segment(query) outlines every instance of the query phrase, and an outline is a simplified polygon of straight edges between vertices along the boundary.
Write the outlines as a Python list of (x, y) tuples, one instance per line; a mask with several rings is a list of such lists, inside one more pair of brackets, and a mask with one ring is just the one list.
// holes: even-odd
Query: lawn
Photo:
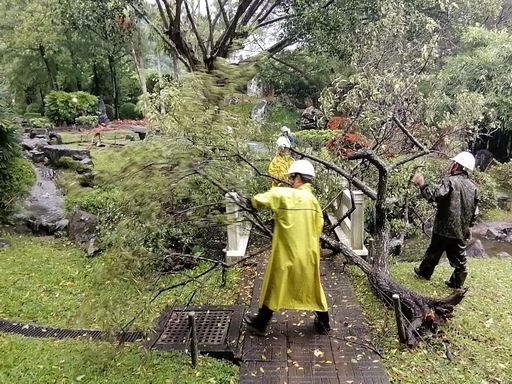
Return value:
[[(2, 275), (0, 282), (0, 318), (57, 327), (117, 329), (142, 311), (132, 328), (149, 329), (161, 310), (167, 305), (186, 303), (193, 296), (192, 304), (232, 304), (238, 292), (234, 287), (238, 278), (236, 271), (229, 271), (226, 288), (220, 286), (220, 273), (212, 273), (194, 283), (162, 294), (151, 306), (146, 305), (157, 289), (182, 281), (206, 269), (206, 265), (172, 276), (161, 277), (157, 282), (120, 272), (116, 255), (107, 253), (92, 259), (86, 258), (84, 253), (65, 239), (10, 234), (0, 230), (0, 237), (13, 243), (10, 248), (0, 251), (0, 268)], [(206, 357), (200, 357), (199, 366), (194, 370), (190, 365), (190, 356), (182, 353), (165, 353), (143, 350), (139, 345), (131, 344), (120, 347), (115, 344), (72, 340), (32, 339), (10, 334), (0, 334), (0, 383), (180, 383), (233, 383), (237, 381), (238, 368), (229, 363)]]
[(237, 292), (233, 288), (239, 275), (233, 270), (229, 270), (227, 287), (220, 287), (221, 272), (210, 273), (196, 282), (175, 290), (167, 291), (148, 307), (148, 303), (158, 289), (183, 281), (205, 269), (208, 265), (201, 265), (194, 270), (190, 270), (176, 275), (150, 278), (143, 278), (122, 270), (122, 264), (115, 253), (107, 253), (95, 258), (87, 258), (83, 252), (67, 240), (48, 237), (35, 237), (24, 235), (5, 234), (0, 231), (0, 236), (12, 242), (12, 246), (5, 250), (0, 251), (0, 268), (2, 275), (0, 282), (0, 318), (29, 322), (58, 327), (117, 328), (142, 311), (133, 325), (138, 328), (149, 329), (160, 311), (168, 304), (185, 303), (192, 295), (194, 304), (214, 303), (218, 304), (233, 304)]
[[(437, 337), (427, 337), (415, 350), (409, 350), (400, 345), (397, 340), (394, 313), (384, 307), (370, 290), (364, 276), (352, 266), (350, 270), (355, 291), (371, 326), (376, 345), (383, 355), (382, 361), (392, 381), (399, 384), (456, 383), (480, 384), (491, 383), (510, 383), (512, 375), (512, 304), (510, 297), (512, 290), (512, 260), (492, 258), (469, 261), (469, 275), (466, 283), (470, 288), (465, 299), (456, 307), (454, 319), (440, 328), (441, 334)], [(444, 286), (443, 280), (452, 272), (447, 262), (437, 268), (431, 281), (418, 280), (412, 272), (413, 263), (397, 263), (391, 267), (391, 273), (396, 280), (422, 294), (436, 297), (449, 295), (450, 290)]]
[(89, 383), (94, 384), (143, 384), (201, 384), (208, 383), (227, 384), (237, 382), (238, 368), (230, 363), (203, 356), (199, 358), (198, 366), (194, 369), (191, 365), (189, 356), (183, 353), (169, 352), (147, 351), (136, 345), (117, 346), (110, 343), (69, 340), (41, 339), (32, 339), (14, 335), (0, 334), (0, 383), (5, 384)]

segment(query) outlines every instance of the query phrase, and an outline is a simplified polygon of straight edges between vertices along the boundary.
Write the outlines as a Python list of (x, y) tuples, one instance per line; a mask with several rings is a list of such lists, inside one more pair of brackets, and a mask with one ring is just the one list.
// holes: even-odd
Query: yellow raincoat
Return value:
[[(287, 173), (290, 167), (294, 160), (289, 154), (282, 155), (278, 153), (271, 161), (268, 168), (268, 174), (276, 179), (286, 181), (288, 177)], [(274, 187), (279, 186), (280, 182), (276, 180), (272, 180), (272, 186)]]
[(255, 208), (266, 207), (270, 208), (274, 213), (275, 220), (272, 244), (272, 252), (267, 266), (261, 291), (259, 304), (268, 306), (271, 310), (290, 309), (309, 310), (325, 312), (328, 310), (326, 298), (320, 281), (320, 250), (319, 239), (323, 225), (323, 217), (321, 208), (316, 198), (312, 193), (310, 184), (305, 184), (298, 188), (279, 187), (271, 188), (268, 192), (256, 195), (252, 200), (252, 204)]

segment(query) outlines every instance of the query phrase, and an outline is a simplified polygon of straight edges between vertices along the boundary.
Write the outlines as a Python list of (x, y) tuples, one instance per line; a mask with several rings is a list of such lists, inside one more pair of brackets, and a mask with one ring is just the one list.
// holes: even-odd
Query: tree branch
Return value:
[(332, 170), (344, 177), (345, 179), (350, 180), (355, 187), (360, 190), (366, 195), (373, 200), (377, 200), (377, 193), (358, 178), (354, 177), (348, 172), (337, 166), (327, 161), (315, 156), (298, 151), (292, 148), (291, 151), (297, 154), (310, 159), (323, 165), (327, 168)]
[(203, 60), (205, 63), (208, 55), (207, 49), (204, 44), (195, 24), (194, 20), (189, 8), (188, 2), (185, 0), (184, 2), (187, 15), (189, 21), (191, 25), (191, 27), (198, 42), (198, 44), (202, 52), (203, 56)]
[(417, 140), (401, 122), (393, 115), (392, 118), (393, 121), (412, 142), (420, 149), (425, 152), (429, 151)]

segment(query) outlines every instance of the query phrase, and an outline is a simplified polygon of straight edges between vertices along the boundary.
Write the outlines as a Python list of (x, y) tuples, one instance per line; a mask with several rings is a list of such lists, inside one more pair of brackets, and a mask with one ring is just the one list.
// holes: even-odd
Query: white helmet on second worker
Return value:
[(281, 128), (281, 132), (283, 133), (287, 132), (286, 133), (290, 134), (291, 132), (290, 128), (289, 128), (286, 126), (282, 126)]
[(295, 160), (291, 165), (288, 171), (288, 174), (292, 174), (297, 173), (313, 177), (315, 177), (315, 171), (313, 165), (307, 160)]
[(278, 138), (276, 144), (278, 148), (291, 148), (291, 144), (287, 137), (282, 136)]
[(466, 169), (470, 171), (473, 171), (475, 167), (475, 158), (470, 152), (464, 151), (458, 154), (452, 158), (449, 159), (461, 165)]

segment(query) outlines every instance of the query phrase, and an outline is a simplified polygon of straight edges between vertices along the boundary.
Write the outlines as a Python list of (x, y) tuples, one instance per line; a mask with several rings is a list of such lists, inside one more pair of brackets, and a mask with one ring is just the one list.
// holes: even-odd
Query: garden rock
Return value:
[(90, 257), (95, 256), (101, 250), (98, 240), (96, 236), (94, 236), (88, 241), (86, 249), (87, 256)]
[(32, 128), (29, 133), (29, 137), (30, 139), (39, 138), (46, 139), (47, 135), (47, 130), (44, 128)]
[(44, 152), (39, 151), (34, 149), (34, 150), (29, 151), (28, 154), (29, 159), (34, 163), (38, 164), (39, 163), (44, 163), (46, 159)]
[(63, 144), (62, 138), (60, 134), (53, 132), (52, 131), (49, 135), (49, 144), (54, 145), (56, 144), (59, 145)]
[(497, 255), (498, 257), (503, 259), (506, 258), (511, 258), (512, 256), (508, 253), (504, 251), (497, 253)]
[(46, 156), (49, 160), (51, 164), (56, 164), (59, 159), (64, 156), (70, 157), (76, 160), (81, 160), (87, 157), (90, 157), (90, 151), (87, 149), (75, 148), (71, 148), (64, 145), (45, 145), (42, 149)]
[(10, 247), (11, 245), (11, 244), (8, 240), (0, 239), (0, 250), (6, 249)]
[(325, 115), (319, 110), (312, 106), (307, 108), (303, 112), (299, 121), (299, 129), (303, 130), (324, 128), (321, 122)]
[(274, 92), (273, 87), (269, 84), (255, 77), (248, 81), (247, 86), (247, 96), (256, 97), (264, 97), (273, 96)]
[(482, 258), (488, 258), (488, 256), (485, 250), (481, 241), (477, 239), (478, 240), (471, 240), (467, 245), (466, 249), (466, 253), (467, 257)]
[(496, 228), (489, 228), (486, 233), (485, 236), (487, 239), (494, 240), (503, 240), (506, 236), (506, 234), (500, 230)]
[(35, 167), (36, 175), (36, 182), (33, 187), (28, 198), (23, 202), (21, 211), (13, 217), (22, 222), (36, 234), (51, 235), (66, 228), (67, 222), (64, 216), (64, 199), (62, 193), (57, 187), (54, 180), (55, 174), (52, 169), (42, 166)]
[(22, 148), (29, 151), (42, 148), (47, 145), (48, 145), (48, 143), (46, 139), (34, 138), (30, 138), (24, 137), (21, 143), (22, 144)]
[(97, 218), (96, 216), (83, 210), (75, 209), (72, 213), (69, 219), (68, 232), (68, 236), (70, 240), (75, 241), (81, 243), (89, 243), (91, 239), (96, 237), (95, 231), (96, 233)]
[(267, 100), (262, 100), (256, 104), (253, 108), (251, 112), (251, 119), (254, 120), (260, 121), (265, 119), (268, 113), (270, 104)]

